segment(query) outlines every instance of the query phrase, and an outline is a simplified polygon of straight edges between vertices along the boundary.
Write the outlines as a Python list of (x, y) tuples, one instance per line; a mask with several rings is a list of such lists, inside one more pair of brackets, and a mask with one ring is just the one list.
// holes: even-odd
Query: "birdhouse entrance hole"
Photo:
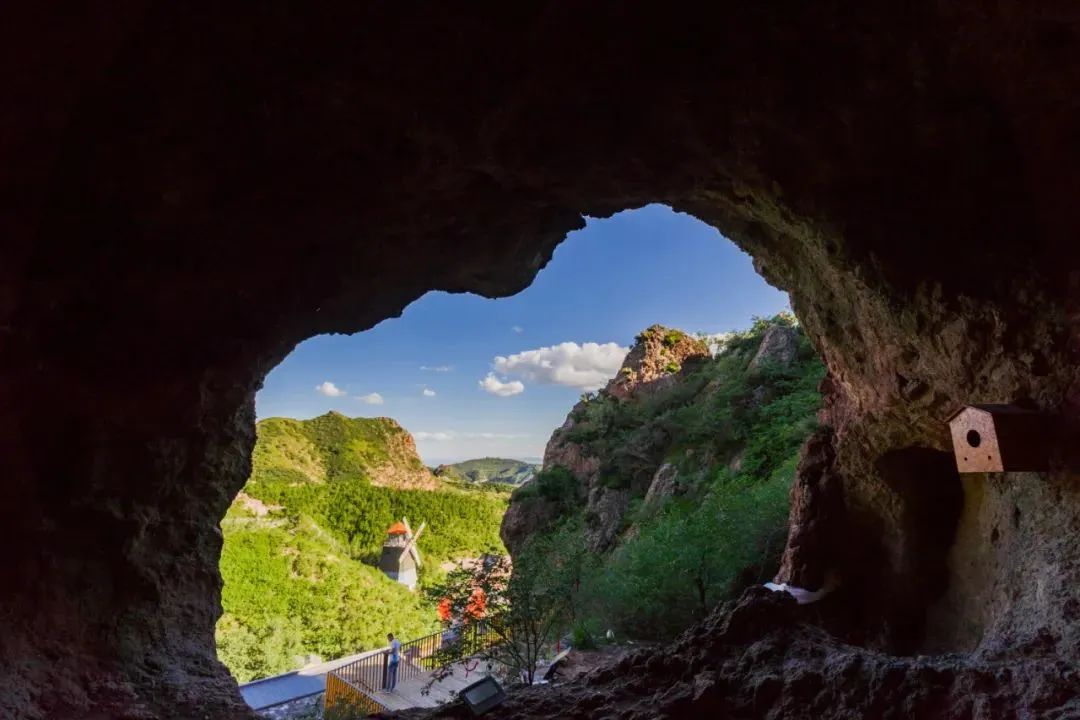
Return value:
[(1034, 411), (1014, 405), (999, 404), (967, 405), (948, 420), (958, 471), (962, 473), (1042, 471), (1047, 469), (1051, 443), (1052, 429), (1049, 417)]

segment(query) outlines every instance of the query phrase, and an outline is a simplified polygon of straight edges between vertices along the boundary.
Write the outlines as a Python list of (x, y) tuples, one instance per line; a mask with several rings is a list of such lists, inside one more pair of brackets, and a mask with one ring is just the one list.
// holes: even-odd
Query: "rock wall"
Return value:
[[(581, 218), (660, 201), (703, 218), (751, 253), (765, 277), (784, 289), (831, 371), (824, 434), (797, 487), (826, 502), (796, 502), (798, 528), (822, 527), (825, 536), (793, 545), (781, 577), (809, 585), (830, 572), (842, 577), (845, 620), (835, 631), (887, 650), (928, 615), (926, 647), (994, 651), (992, 659), (893, 660), (850, 650), (816, 631), (770, 635), (777, 653), (827, 658), (827, 674), (755, 676), (753, 640), (778, 620), (769, 610), (727, 644), (694, 643), (713, 677), (676, 653), (640, 661), (664, 667), (675, 710), (683, 698), (789, 694), (824, 686), (818, 717), (852, 707), (838, 687), (911, 689), (927, 714), (962, 705), (979, 683), (993, 683), (1016, 707), (1059, 708), (1067, 698), (1054, 690), (1080, 657), (1074, 634), (1079, 572), (1077, 477), (1064, 472), (958, 480), (946, 470), (944, 419), (963, 402), (1027, 400), (1076, 420), (1080, 147), (1074, 140), (1080, 75), (1079, 11), (1070, 3), (957, 2), (656, 5), (525, 3), (490, 9), (330, 3), (260, 6), (108, 0), (54, 15), (45, 5), (6, 8), (0, 45), (12, 71), (0, 79), (8, 107), (0, 127), (0, 457), (0, 538), (10, 558), (0, 569), (0, 714), (11, 717), (248, 718), (233, 681), (214, 657), (221, 516), (249, 473), (254, 394), (266, 373), (305, 337), (367, 329), (431, 288), (502, 296), (522, 289)], [(597, 680), (612, 704), (634, 691), (624, 683)], [(1058, 669), (1045, 684), (1021, 670), (1033, 662)], [(900, 695), (882, 689), (874, 709), (903, 707)], [(732, 705), (743, 716), (795, 705)], [(944, 594), (908, 591), (928, 575)], [(991, 697), (971, 714), (999, 715)]]
[[(585, 510), (585, 537), (591, 551), (602, 552), (611, 549), (616, 540), (633, 494), (642, 495), (651, 489), (654, 473), (662, 460), (656, 454), (664, 448), (650, 445), (625, 449), (641, 458), (647, 475), (632, 479), (630, 488), (608, 486), (603, 475), (603, 462), (582, 443), (575, 440), (573, 434), (577, 420), (590, 400), (587, 396), (573, 407), (562, 425), (554, 431), (545, 448), (543, 469), (564, 468), (580, 483), (577, 495), (571, 502), (583, 501)], [(680, 331), (654, 324), (639, 334), (617, 373), (599, 393), (622, 403), (643, 401), (679, 383), (684, 365), (690, 366), (709, 357), (709, 350), (704, 342)], [(539, 497), (521, 498), (511, 500), (500, 529), (503, 541), (513, 555), (533, 533), (547, 528), (559, 515), (557, 509)]]
[[(899, 658), (839, 642), (813, 624), (814, 610), (798, 606), (788, 595), (751, 587), (738, 601), (729, 603), (666, 648), (638, 651), (560, 687), (538, 686), (515, 692), (497, 713), (508, 720), (557, 717), (584, 720), (597, 717), (618, 717), (632, 720), (723, 717), (813, 720), (820, 718), (926, 718), (957, 720), (964, 718), (1075, 717), (1080, 710), (1075, 692), (1080, 679), (1077, 667), (1049, 659), (1038, 645), (1024, 647), (1022, 656), (976, 655)], [(465, 719), (473, 716), (459, 701), (422, 716)]]

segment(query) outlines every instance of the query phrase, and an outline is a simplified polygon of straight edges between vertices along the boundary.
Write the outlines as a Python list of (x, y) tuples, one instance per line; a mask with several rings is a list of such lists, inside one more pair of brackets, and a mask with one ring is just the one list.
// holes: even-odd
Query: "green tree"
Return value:
[[(535, 537), (515, 559), (512, 570), (507, 557), (489, 557), (474, 567), (451, 572), (443, 583), (429, 591), (432, 598), (448, 603), (454, 621), (448, 642), (439, 654), (442, 664), (449, 665), (471, 655), (500, 663), (511, 678), (532, 684), (541, 658), (573, 621), (582, 577), (588, 556), (581, 543), (576, 529)], [(476, 637), (487, 637), (487, 644), (477, 644)]]
[(739, 591), (747, 583), (764, 581), (764, 576), (778, 561), (786, 535), (787, 495), (794, 463), (779, 469), (767, 482), (747, 484), (733, 480), (718, 484), (704, 501), (673, 501), (652, 519), (642, 522), (637, 535), (617, 549), (600, 574), (591, 581), (591, 612), (604, 624), (626, 635), (646, 639), (667, 639), (707, 615), (715, 605)]

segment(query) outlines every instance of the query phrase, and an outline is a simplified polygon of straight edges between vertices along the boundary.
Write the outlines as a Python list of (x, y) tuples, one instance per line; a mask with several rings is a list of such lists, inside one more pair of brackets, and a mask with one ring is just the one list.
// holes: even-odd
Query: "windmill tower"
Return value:
[(417, 581), (417, 568), (422, 564), (416, 542), (426, 527), (426, 523), (422, 524), (417, 532), (413, 533), (405, 517), (401, 521), (393, 524), (387, 531), (387, 538), (383, 545), (378, 567), (391, 579), (406, 586), (411, 590), (415, 589)]

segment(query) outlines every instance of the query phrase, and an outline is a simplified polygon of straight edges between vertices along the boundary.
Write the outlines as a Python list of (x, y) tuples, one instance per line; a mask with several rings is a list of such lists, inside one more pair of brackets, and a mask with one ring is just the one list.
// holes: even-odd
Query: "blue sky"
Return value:
[(691, 332), (715, 333), (748, 327), (752, 316), (769, 316), (789, 307), (787, 295), (767, 285), (754, 271), (749, 257), (707, 224), (658, 204), (600, 219), (588, 218), (586, 228), (569, 234), (531, 286), (514, 297), (491, 300), (468, 294), (429, 293), (407, 307), (402, 316), (355, 335), (322, 335), (304, 342), (269, 374), (257, 398), (257, 417), (310, 418), (334, 409), (350, 416), (391, 416), (415, 435), (421, 456), (429, 465), (491, 455), (525, 459), (541, 457), (547, 440), (583, 392), (616, 373), (622, 354), (638, 332), (655, 322)]

